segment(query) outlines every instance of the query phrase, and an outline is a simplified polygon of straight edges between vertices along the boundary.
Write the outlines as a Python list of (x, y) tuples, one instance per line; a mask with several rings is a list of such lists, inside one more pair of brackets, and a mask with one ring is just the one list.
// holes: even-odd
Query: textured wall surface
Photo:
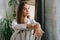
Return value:
[(56, 24), (57, 30), (58, 40), (60, 40), (60, 0), (55, 0), (56, 4)]
[(46, 33), (47, 37), (46, 35), (47, 40), (57, 40), (57, 29), (55, 28), (57, 28), (56, 24), (57, 20), (56, 22), (56, 15), (57, 17), (56, 12), (56, 7), (55, 0), (45, 0), (45, 21)]

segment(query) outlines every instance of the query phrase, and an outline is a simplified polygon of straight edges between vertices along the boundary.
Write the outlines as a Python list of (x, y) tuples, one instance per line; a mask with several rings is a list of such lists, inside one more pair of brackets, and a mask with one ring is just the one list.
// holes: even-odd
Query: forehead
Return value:
[(26, 4), (25, 3), (24, 8), (29, 8), (29, 6), (30, 5)]

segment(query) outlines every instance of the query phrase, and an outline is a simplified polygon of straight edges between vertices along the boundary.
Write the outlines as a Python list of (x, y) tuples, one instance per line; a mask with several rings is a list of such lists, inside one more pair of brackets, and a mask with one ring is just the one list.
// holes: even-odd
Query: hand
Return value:
[(41, 26), (38, 22), (35, 26), (34, 31), (36, 37), (42, 37), (45, 32), (41, 29)]
[(41, 29), (42, 30), (38, 29), (36, 30), (35, 31), (35, 36), (38, 37), (42, 37), (45, 32)]

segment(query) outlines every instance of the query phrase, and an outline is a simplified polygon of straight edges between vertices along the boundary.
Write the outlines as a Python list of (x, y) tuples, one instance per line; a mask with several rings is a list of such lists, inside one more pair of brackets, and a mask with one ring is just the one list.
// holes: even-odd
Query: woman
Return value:
[[(41, 25), (37, 22), (34, 20), (29, 18), (29, 13), (30, 15), (29, 10), (29, 5), (25, 2), (21, 2), (18, 7), (17, 14), (17, 20), (14, 20), (12, 23), (12, 27), (15, 31), (12, 36), (11, 39), (12, 40), (34, 40), (33, 37), (32, 30), (34, 30), (34, 33), (36, 37), (41, 37), (43, 34), (44, 33), (42, 29), (41, 30)], [(24, 30), (25, 30), (25, 31), (24, 32)], [(24, 37), (24, 35), (25, 35), (25, 36)]]

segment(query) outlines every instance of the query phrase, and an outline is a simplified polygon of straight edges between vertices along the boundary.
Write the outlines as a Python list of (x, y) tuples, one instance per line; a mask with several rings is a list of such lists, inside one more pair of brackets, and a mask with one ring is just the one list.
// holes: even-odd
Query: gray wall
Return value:
[(46, 33), (47, 37), (46, 35), (47, 40), (57, 40), (57, 30), (56, 21), (57, 23), (56, 18), (56, 9), (55, 0), (45, 0), (45, 21)]
[(45, 22), (46, 27), (45, 25), (47, 33), (46, 36), (47, 34), (46, 38), (49, 40), (60, 40), (60, 0), (46, 0), (45, 3), (45, 20), (46, 24)]
[(57, 30), (58, 40), (60, 40), (60, 0), (55, 0), (56, 4), (56, 24)]

